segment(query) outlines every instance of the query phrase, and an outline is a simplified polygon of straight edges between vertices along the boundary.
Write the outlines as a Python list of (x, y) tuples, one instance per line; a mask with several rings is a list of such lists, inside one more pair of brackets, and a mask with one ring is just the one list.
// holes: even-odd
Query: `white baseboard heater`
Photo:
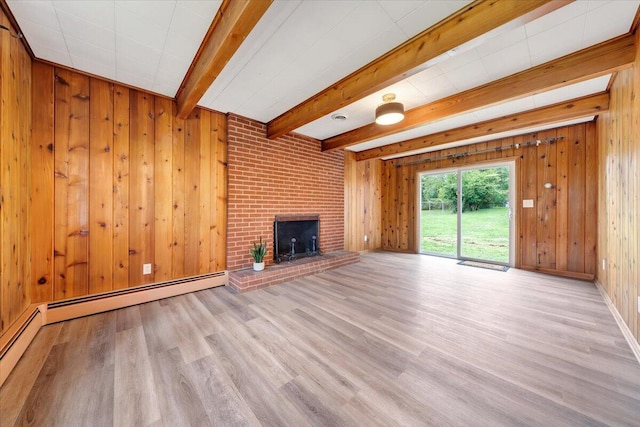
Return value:
[(131, 306), (228, 284), (228, 271), (223, 271), (185, 278), (121, 289), (98, 294), (73, 298), (49, 303), (37, 304), (32, 304), (0, 338), (0, 386), (2, 385), (41, 327), (45, 325)]

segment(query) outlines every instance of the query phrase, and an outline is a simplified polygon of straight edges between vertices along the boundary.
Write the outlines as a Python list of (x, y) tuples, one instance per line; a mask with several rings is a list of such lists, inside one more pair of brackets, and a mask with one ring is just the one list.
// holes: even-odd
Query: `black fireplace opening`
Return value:
[(319, 215), (279, 215), (275, 217), (274, 226), (274, 259), (276, 263), (287, 261), (293, 261), (300, 258), (309, 257), (320, 255), (319, 238)]

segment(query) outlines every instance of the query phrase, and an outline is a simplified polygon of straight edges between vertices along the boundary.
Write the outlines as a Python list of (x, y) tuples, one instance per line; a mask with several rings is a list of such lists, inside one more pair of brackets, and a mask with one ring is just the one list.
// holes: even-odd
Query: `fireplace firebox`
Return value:
[(293, 261), (300, 258), (320, 255), (319, 238), (319, 215), (279, 215), (275, 217), (274, 226), (274, 259), (276, 263), (287, 261)]

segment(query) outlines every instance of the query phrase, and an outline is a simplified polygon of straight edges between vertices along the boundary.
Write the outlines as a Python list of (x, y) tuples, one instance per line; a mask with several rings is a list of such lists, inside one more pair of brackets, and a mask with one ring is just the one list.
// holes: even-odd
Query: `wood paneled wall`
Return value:
[[(31, 60), (19, 39), (11, 37), (4, 30), (0, 35), (0, 334), (6, 330), (31, 303), (29, 291), (30, 279), (30, 255), (29, 222), (30, 208), (29, 195), (30, 177), (29, 172), (31, 168), (29, 147), (31, 118)], [(10, 22), (0, 9), (0, 22), (3, 26), (11, 28)]]
[[(32, 298), (34, 302), (58, 300), (226, 269), (226, 115), (198, 109), (186, 120), (176, 119), (176, 104), (170, 100), (41, 63), (34, 63), (34, 105), (32, 196), (35, 215), (32, 227)], [(143, 266), (152, 263), (152, 274), (143, 275)]]
[[(516, 254), (516, 265), (521, 268), (532, 269), (587, 278), (595, 274), (596, 262), (596, 251), (597, 192), (595, 126), (592, 122), (487, 142), (384, 162), (382, 184), (382, 247), (386, 250), (417, 252), (419, 248), (417, 232), (418, 173), (428, 171), (474, 165), (505, 159), (515, 159), (517, 179), (516, 197), (517, 201), (516, 222), (517, 243)], [(559, 142), (515, 149), (494, 150), (499, 147), (556, 137), (564, 137)], [(468, 152), (469, 156), (422, 162), (421, 160)], [(534, 199), (534, 208), (522, 208), (522, 199)], [(554, 189), (544, 189), (544, 182), (554, 183)], [(487, 149), (494, 149), (488, 152), (472, 154)], [(417, 162), (409, 165), (404, 163)]]
[(597, 278), (611, 299), (617, 310), (635, 337), (640, 343), (640, 317), (638, 313), (638, 297), (640, 293), (640, 271), (638, 267), (638, 257), (640, 253), (640, 196), (640, 124), (640, 100), (638, 96), (640, 89), (640, 55), (636, 55), (636, 62), (632, 69), (619, 72), (610, 90), (611, 98), (609, 111), (602, 114), (597, 121), (598, 138), (600, 142), (598, 151), (599, 163), (598, 172), (601, 178), (599, 182), (598, 225), (598, 255), (599, 267), (597, 273)]
[(345, 194), (345, 249), (355, 251), (374, 250), (381, 249), (382, 245), (381, 226), (381, 208), (382, 168), (383, 164), (382, 160), (372, 160), (357, 162), (354, 153), (345, 149), (344, 162), (345, 178), (344, 182)]

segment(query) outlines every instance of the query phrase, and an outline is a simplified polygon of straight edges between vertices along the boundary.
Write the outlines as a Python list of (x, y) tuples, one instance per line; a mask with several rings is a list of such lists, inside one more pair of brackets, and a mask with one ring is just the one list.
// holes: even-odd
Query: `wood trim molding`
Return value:
[(558, 276), (576, 279), (586, 281), (594, 281), (594, 274), (566, 271), (544, 268), (533, 266), (525, 265), (521, 265), (519, 268), (527, 271), (536, 272)]
[(618, 325), (624, 337), (628, 343), (639, 364), (640, 364), (640, 343), (635, 338), (631, 331), (616, 308), (613, 302), (602, 285), (596, 277), (594, 283), (599, 291)]
[(383, 126), (372, 123), (322, 141), (322, 151), (335, 150), (414, 128), (428, 122), (437, 120), (453, 115), (471, 111), (491, 105), (532, 95), (609, 74), (619, 70), (631, 67), (635, 59), (635, 35), (627, 34), (548, 62), (484, 85), (408, 110), (403, 121), (395, 125)]
[(510, 23), (520, 25), (566, 5), (569, 1), (564, 0), (555, 2), (545, 0), (523, 1), (497, 0), (491, 1), (477, 0), (468, 5), (349, 75), (267, 123), (267, 134), (270, 139), (279, 137), (344, 106), (350, 104), (398, 81), (421, 71), (420, 66), (452, 49), (473, 41), (474, 44), (480, 43), (498, 28), (509, 28)]
[(175, 296), (215, 287), (228, 285), (229, 279), (228, 270), (223, 272), (215, 273), (180, 280), (141, 286), (113, 291), (101, 294), (42, 304), (32, 304), (22, 315), (0, 338), (0, 386), (2, 385), (35, 337), (41, 327), (49, 324), (113, 310)]
[(470, 125), (444, 131), (384, 146), (362, 151), (356, 153), (356, 160), (361, 161), (404, 153), (425, 148), (436, 147), (451, 142), (462, 141), (477, 137), (488, 136), (507, 131), (515, 130), (542, 124), (550, 124), (599, 114), (609, 109), (609, 95), (606, 91), (596, 94), (583, 97), (552, 105), (518, 113)]
[(223, 0), (221, 5), (178, 91), (176, 98), (178, 105), (178, 118), (186, 119), (196, 106), (198, 102), (270, 6), (274, 0)]

